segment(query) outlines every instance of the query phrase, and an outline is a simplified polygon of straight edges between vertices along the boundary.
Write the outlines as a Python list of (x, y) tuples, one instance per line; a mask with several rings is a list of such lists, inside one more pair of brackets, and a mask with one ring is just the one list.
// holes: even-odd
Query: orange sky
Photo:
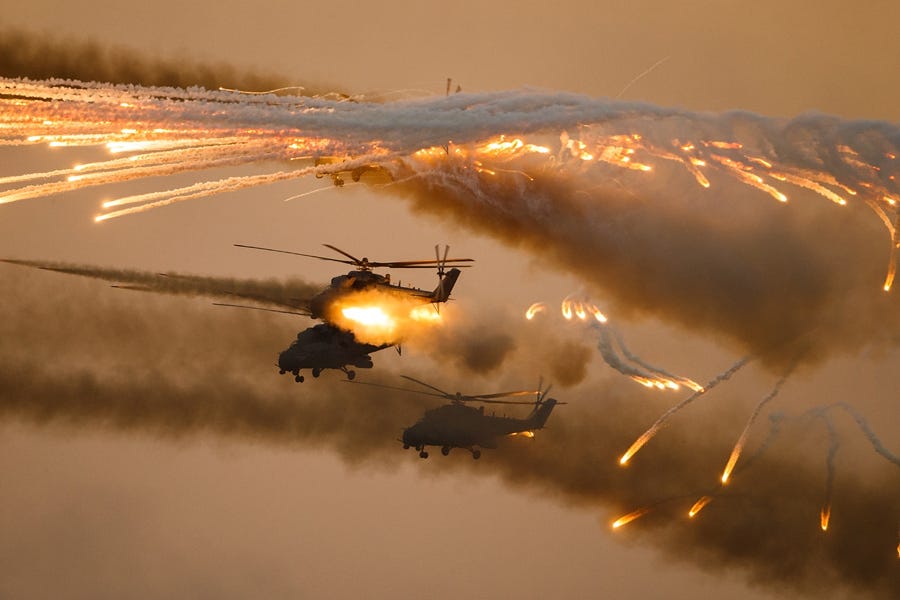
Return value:
[[(700, 594), (748, 599), (792, 598), (794, 592), (749, 584), (739, 568), (718, 565), (708, 570), (657, 548), (649, 535), (610, 534), (607, 524), (621, 507), (575, 505), (533, 483), (516, 485), (507, 471), (478, 473), (463, 454), (420, 461), (411, 452), (360, 460), (332, 445), (283, 444), (225, 435), (192, 435), (179, 439), (88, 427), (34, 426), (6, 418), (0, 426), (0, 462), (4, 481), (0, 517), (0, 596), (41, 597), (68, 589), (74, 596), (159, 597), (190, 591), (213, 597), (404, 597), (426, 590), (431, 597), (603, 597), (692, 598)], [(468, 92), (529, 86), (604, 96), (634, 100), (701, 111), (748, 110), (777, 117), (817, 110), (847, 118), (900, 121), (897, 49), (891, 48), (900, 11), (896, 2), (794, 4), (725, 2), (455, 2), (432, 8), (417, 2), (248, 3), (229, 1), (183, 4), (164, 0), (138, 7), (104, 0), (64, 4), (37, 0), (4, 9), (4, 25), (60, 38), (127, 46), (159, 57), (219, 62), (355, 92), (417, 90), (442, 93), (448, 75)], [(438, 241), (479, 261), (454, 290), (460, 312), (473, 314), (485, 307), (512, 316), (536, 300), (556, 301), (582, 286), (576, 275), (557, 273), (539, 259), (360, 187), (328, 190), (286, 204), (284, 198), (325, 185), (313, 179), (249, 190), (97, 226), (90, 221), (105, 192), (89, 189), (54, 198), (0, 207), (0, 257), (57, 260), (121, 267), (249, 277), (299, 275), (321, 283), (337, 272), (326, 264), (233, 249), (235, 242), (317, 253), (324, 242), (377, 259), (427, 258)], [(267, 364), (237, 365), (213, 354), (227, 353), (230, 342), (272, 357), (307, 323), (290, 317), (220, 316), (203, 301), (148, 299), (52, 273), (23, 273), (2, 265), (15, 290), (54, 290), (31, 308), (49, 322), (29, 338), (30, 352), (51, 364), (57, 358), (91, 361), (53, 343), (53, 302), (98, 297), (85, 311), (82, 333), (103, 325), (103, 314), (182, 314), (217, 328), (248, 322), (261, 333), (248, 342), (238, 330), (199, 341), (178, 335), (177, 324), (159, 325), (172, 344), (156, 339), (148, 363), (179, 366), (187, 377), (219, 366), (242, 369), (265, 390), (290, 389), (300, 401), (340, 386), (337, 375), (296, 387)], [(837, 357), (797, 375), (783, 409), (798, 411), (822, 398), (857, 401), (890, 449), (897, 452), (897, 345)], [(631, 347), (652, 361), (705, 382), (738, 359), (738, 349), (723, 340), (692, 335), (672, 323), (635, 319), (622, 325)], [(705, 448), (703, 437), (735, 440), (751, 407), (775, 383), (773, 374), (754, 367), (726, 394), (697, 409), (699, 424), (720, 418), (725, 432), (690, 426), (691, 416), (669, 434), (726, 457), (729, 446)], [(535, 380), (543, 367), (526, 358), (504, 372), (453, 380), (459, 371), (409, 347), (400, 358), (388, 350), (375, 356), (376, 370), (419, 375), (480, 393)], [(2, 154), (1, 175), (69, 166), (75, 155), (31, 148)], [(869, 484), (886, 471), (862, 441), (847, 441), (850, 456), (864, 456), (857, 474), (838, 471), (838, 484)], [(597, 355), (583, 386), (555, 391), (560, 400), (596, 389), (613, 377)], [(803, 432), (798, 441), (816, 446), (798, 454), (824, 466), (821, 433)], [(641, 403), (647, 424), (673, 401), (635, 392)], [(138, 316), (133, 331), (150, 336), (157, 327)], [(430, 288), (432, 275), (412, 274), (402, 279)], [(714, 405), (727, 400), (740, 410), (716, 415)], [(139, 358), (140, 340), (126, 340), (121, 347)], [(122, 191), (154, 189), (151, 181), (117, 187)], [(557, 334), (590, 345), (591, 337), (574, 332)], [(29, 314), (19, 299), (14, 315)]]

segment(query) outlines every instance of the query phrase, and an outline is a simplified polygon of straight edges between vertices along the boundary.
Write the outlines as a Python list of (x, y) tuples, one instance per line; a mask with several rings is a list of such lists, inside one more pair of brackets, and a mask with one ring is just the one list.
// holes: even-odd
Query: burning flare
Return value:
[(652, 510), (650, 507), (645, 507), (636, 510), (621, 517), (612, 523), (611, 528), (617, 529), (643, 516)]
[(823, 532), (828, 530), (831, 513), (831, 505), (826, 505), (821, 508), (820, 514), (820, 525)]
[(701, 496), (692, 506), (688, 513), (689, 518), (693, 518), (695, 516), (707, 505), (713, 500), (713, 496)]

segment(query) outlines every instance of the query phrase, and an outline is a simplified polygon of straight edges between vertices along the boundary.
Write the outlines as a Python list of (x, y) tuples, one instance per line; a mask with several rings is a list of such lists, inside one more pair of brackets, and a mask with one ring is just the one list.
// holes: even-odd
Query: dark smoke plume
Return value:
[(673, 194), (672, 180), (661, 171), (654, 174), (660, 184), (630, 181), (627, 190), (597, 178), (595, 187), (586, 188), (583, 174), (574, 180), (558, 175), (535, 175), (530, 182), (514, 174), (483, 175), (449, 164), (429, 172), (409, 173), (388, 190), (407, 192), (416, 210), (434, 214), (532, 253), (550, 266), (570, 272), (595, 290), (594, 297), (605, 298), (604, 311), (616, 318), (654, 317), (728, 342), (740, 352), (751, 354), (780, 372), (799, 355), (805, 365), (870, 344), (896, 346), (900, 340), (900, 295), (882, 291), (887, 246), (879, 222), (862, 208), (838, 208), (816, 201), (799, 199), (790, 206), (748, 195), (728, 185), (698, 193)]
[[(183, 60), (152, 58), (132, 49), (111, 46), (94, 41), (66, 39), (7, 28), (0, 30), (0, 75), (10, 77), (69, 79), (150, 86), (166, 86), (186, 88), (196, 86), (212, 89), (222, 87), (252, 91), (261, 91), (299, 85), (297, 81), (290, 81), (274, 74), (243, 71), (226, 64), (208, 64)], [(304, 93), (315, 94), (329, 91), (304, 86)]]
[(308, 310), (308, 301), (323, 288), (298, 279), (281, 280), (271, 279), (265, 280), (213, 277), (172, 273), (161, 273), (44, 261), (2, 259), (3, 262), (108, 281), (128, 290), (154, 292), (166, 294), (209, 297), (232, 302), (249, 302), (267, 306), (300, 311)]
[[(395, 442), (399, 430), (415, 421), (434, 401), (366, 386), (347, 385), (322, 376), (313, 394), (276, 375), (268, 360), (281, 335), (280, 317), (259, 313), (239, 315), (143, 294), (137, 302), (85, 280), (64, 288), (39, 273), (6, 268), (1, 275), (5, 289), (13, 290), (0, 321), (0, 409), (4, 419), (78, 427), (102, 427), (165, 437), (212, 434), (239, 437), (280, 444), (328, 447), (350, 461), (395, 465), (402, 460), (420, 460)], [(549, 494), (568, 503), (622, 513), (646, 506), (653, 509), (617, 534), (637, 537), (665, 549), (669, 555), (710, 569), (739, 568), (760, 584), (811, 595), (840, 586), (874, 598), (894, 598), (900, 590), (896, 576), (896, 525), (900, 516), (900, 483), (895, 466), (878, 463), (876, 484), (842, 473), (832, 497), (834, 519), (826, 536), (818, 529), (825, 441), (817, 453), (797, 453), (791, 438), (803, 433), (782, 422), (779, 439), (766, 441), (767, 452), (745, 467), (695, 520), (684, 517), (688, 508), (714, 482), (732, 437), (705, 422), (692, 421), (687, 432), (671, 428), (624, 470), (617, 465), (617, 455), (654, 415), (642, 391), (629, 383), (607, 380), (558, 396), (570, 404), (558, 408), (535, 440), (511, 438), (477, 462), (461, 451), (433, 465), (436, 469), (500, 475), (511, 485)], [(523, 327), (511, 333), (517, 348), (536, 343), (531, 329)], [(452, 390), (453, 372), (426, 379)], [(397, 379), (376, 369), (370, 380), (394, 383)]]

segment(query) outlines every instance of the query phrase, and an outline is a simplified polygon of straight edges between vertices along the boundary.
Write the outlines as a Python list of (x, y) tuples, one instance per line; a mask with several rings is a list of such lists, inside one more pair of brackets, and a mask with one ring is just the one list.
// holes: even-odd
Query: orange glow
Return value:
[(623, 516), (613, 522), (611, 526), (613, 529), (617, 529), (633, 521), (650, 512), (651, 508), (646, 508), (646, 507), (634, 511)]
[(441, 321), (441, 316), (432, 304), (426, 305), (415, 307), (411, 310), (409, 315), (412, 320), (417, 321)]
[(743, 439), (741, 439), (737, 445), (736, 445), (731, 454), (721, 477), (721, 484), (726, 485), (741, 453), (742, 449), (742, 443)]
[(529, 307), (526, 312), (526, 319), (531, 320), (539, 313), (544, 311), (546, 309), (546, 305), (541, 302), (536, 302)]
[(698, 514), (701, 510), (713, 500), (713, 497), (709, 496), (703, 496), (696, 501), (689, 511), (688, 515), (691, 519)]
[(341, 310), (344, 317), (358, 323), (366, 326), (385, 327), (389, 327), (393, 325), (392, 319), (379, 307), (348, 307)]
[(574, 308), (574, 312), (577, 317), (582, 321), (586, 319), (587, 313), (583, 304), (579, 303), (575, 303)]
[(823, 532), (827, 530), (829, 526), (831, 511), (830, 505), (826, 505), (822, 507), (820, 514), (820, 525)]
[(523, 431), (521, 432), (514, 432), (509, 434), (509, 437), (514, 437), (519, 436), (527, 438), (532, 439), (535, 437), (535, 433), (532, 431)]
[(657, 432), (652, 428), (640, 436), (628, 449), (619, 460), (620, 466), (625, 466), (632, 456), (638, 452), (655, 434)]
[(338, 295), (325, 309), (327, 320), (341, 328), (352, 332), (360, 342), (372, 344), (395, 344), (409, 337), (426, 331), (430, 328), (441, 324), (444, 318), (443, 311), (439, 314), (433, 305), (405, 293), (383, 288), (377, 288)]

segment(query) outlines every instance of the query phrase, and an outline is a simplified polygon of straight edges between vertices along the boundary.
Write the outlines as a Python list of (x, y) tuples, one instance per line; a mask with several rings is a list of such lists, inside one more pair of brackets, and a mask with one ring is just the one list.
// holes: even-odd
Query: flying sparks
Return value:
[(643, 516), (652, 510), (650, 507), (645, 507), (636, 510), (621, 517), (614, 521), (611, 526), (613, 529), (617, 529)]
[(713, 496), (702, 496), (693, 504), (688, 513), (689, 518), (693, 518), (707, 505), (713, 500)]
[[(605, 362), (612, 368), (629, 377), (634, 381), (646, 387), (661, 390), (679, 390), (683, 385), (695, 391), (704, 389), (691, 379), (671, 374), (657, 367), (651, 365), (629, 351), (620, 333), (610, 326), (608, 317), (593, 303), (588, 299), (574, 300), (571, 295), (563, 299), (560, 306), (560, 313), (565, 320), (587, 322), (600, 331), (600, 338), (598, 348)], [(536, 315), (546, 309), (544, 302), (536, 302), (527, 309), (525, 314), (526, 320), (533, 320)], [(616, 345), (627, 360), (623, 360), (616, 350)]]
[[(445, 176), (460, 169), (493, 177), (506, 176), (530, 185), (539, 174), (581, 178), (586, 169), (614, 169), (650, 175), (661, 162), (683, 167), (704, 190), (713, 186), (717, 177), (731, 179), (787, 203), (789, 194), (779, 186), (801, 187), (843, 208), (857, 200), (885, 218), (891, 242), (890, 264), (896, 264), (897, 172), (897, 128), (885, 123), (851, 123), (825, 117), (804, 117), (786, 124), (750, 115), (732, 116), (754, 134), (742, 141), (699, 135), (695, 138), (667, 136), (664, 121), (685, 123), (689, 133), (716, 131), (716, 117), (618, 101), (603, 101), (570, 94), (521, 91), (458, 95), (380, 103), (333, 98), (114, 85), (58, 80), (0, 79), (0, 146), (46, 144), (56, 147), (104, 146), (115, 158), (90, 165), (3, 178), (2, 185), (36, 182), (1, 192), (0, 203), (15, 202), (99, 185), (219, 167), (281, 162), (293, 168), (261, 175), (235, 177), (110, 201), (97, 222), (229, 191), (311, 175), (332, 177), (336, 185), (344, 183), (340, 173), (351, 173), (355, 181), (368, 170), (404, 177)], [(801, 130), (818, 131), (828, 144), (811, 147)], [(884, 290), (892, 287), (895, 266), (885, 278)]]

